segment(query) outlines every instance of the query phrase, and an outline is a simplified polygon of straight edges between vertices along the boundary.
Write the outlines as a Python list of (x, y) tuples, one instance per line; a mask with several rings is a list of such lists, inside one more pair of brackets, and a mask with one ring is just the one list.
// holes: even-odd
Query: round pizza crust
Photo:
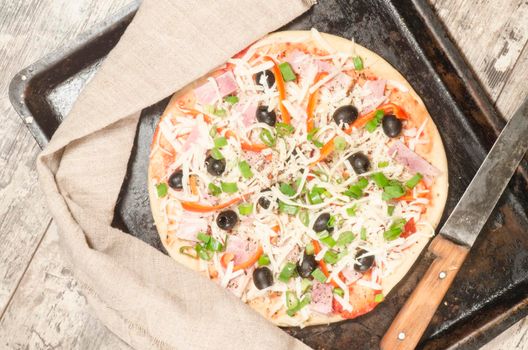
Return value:
[[(441, 218), (447, 198), (448, 190), (448, 168), (446, 156), (441, 137), (421, 98), (403, 76), (393, 67), (379, 55), (360, 45), (347, 39), (333, 35), (321, 33), (325, 41), (337, 51), (351, 53), (362, 57), (364, 67), (378, 77), (398, 83), (397, 88), (401, 91), (405, 89), (409, 90), (400, 94), (398, 104), (406, 110), (413, 120), (421, 122), (428, 118), (425, 130), (430, 140), (428, 147), (417, 147), (416, 152), (442, 172), (436, 178), (431, 189), (432, 199), (429, 207), (421, 219), (429, 222), (435, 229)], [(151, 153), (148, 171), (149, 196), (153, 217), (162, 242), (171, 257), (188, 268), (199, 271), (199, 262), (178, 252), (180, 247), (189, 244), (174, 237), (169, 244), (167, 240), (168, 230), (161, 214), (160, 201), (157, 196), (155, 185), (157, 179), (162, 178), (165, 170), (163, 152)], [(400, 264), (390, 276), (384, 278), (382, 282), (383, 294), (387, 295), (398, 282), (405, 276), (429, 241), (428, 237), (422, 236), (415, 244), (406, 250), (406, 254)], [(304, 37), (310, 38), (310, 31), (284, 31), (270, 34), (257, 43), (262, 46), (279, 42), (283, 43), (288, 41), (297, 42)], [(298, 325), (297, 321), (279, 310), (277, 317), (267, 317), (267, 306), (258, 298), (248, 304), (276, 325), (285, 327)], [(189, 85), (175, 94), (169, 103), (160, 120), (178, 114), (177, 102), (188, 95), (192, 101), (192, 89), (205, 81), (207, 76)], [(320, 315), (314, 313), (308, 321), (304, 322), (304, 326), (326, 324), (344, 320), (340, 315)], [(431, 229), (417, 224), (417, 231), (432, 234)], [(159, 125), (153, 137), (153, 145), (159, 136)]]

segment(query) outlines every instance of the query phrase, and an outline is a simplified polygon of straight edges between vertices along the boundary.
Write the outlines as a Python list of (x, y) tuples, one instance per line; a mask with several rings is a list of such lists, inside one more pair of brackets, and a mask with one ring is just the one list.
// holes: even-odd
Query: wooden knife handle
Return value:
[(434, 238), (429, 247), (429, 252), (435, 256), (434, 260), (394, 320), (382, 339), (380, 346), (382, 350), (405, 349), (414, 349), (418, 343), (459, 270), (469, 251), (467, 247), (458, 245), (439, 235)]

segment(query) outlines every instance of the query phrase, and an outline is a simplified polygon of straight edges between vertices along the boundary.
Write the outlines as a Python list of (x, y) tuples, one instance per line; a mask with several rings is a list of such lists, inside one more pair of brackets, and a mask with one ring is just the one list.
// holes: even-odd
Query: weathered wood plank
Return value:
[(12, 108), (8, 99), (8, 85), (12, 77), (16, 72), (52, 50), (65, 44), (130, 1), (126, 0), (98, 1), (92, 0), (14, 1), (0, 0), (0, 168), (0, 281), (0, 316), (9, 301), (50, 221), (44, 200), (38, 186), (34, 163), (39, 150), (25, 126)]
[(505, 85), (520, 54), (528, 39), (528, 3), (524, 0), (503, 0), (499, 1), (485, 0), (473, 0), (469, 1), (457, 0), (432, 0), (433, 5), (454, 39), (475, 71), (491, 98), (494, 102)]
[(0, 322), (0, 348), (6, 349), (130, 349), (130, 347), (106, 329), (98, 319), (89, 312), (86, 300), (80, 293), (77, 283), (73, 278), (70, 270), (64, 266), (59, 251), (56, 225), (52, 224), (46, 234), (29, 268), (23, 278), (13, 298)]
[(519, 321), (501, 334), (490, 342), (481, 348), (481, 350), (528, 350), (528, 318), (526, 318), (520, 321)]
[[(524, 48), (518, 60), (513, 68), (509, 78), (500, 94), (496, 102), (496, 106), (506, 118), (510, 118), (517, 109), (528, 96), (528, 42)], [(526, 18), (526, 22), (528, 22), (528, 15)]]

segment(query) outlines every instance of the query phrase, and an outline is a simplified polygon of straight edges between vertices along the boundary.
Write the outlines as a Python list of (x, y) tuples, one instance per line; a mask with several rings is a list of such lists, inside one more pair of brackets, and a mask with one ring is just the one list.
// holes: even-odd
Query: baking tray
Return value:
[[(282, 29), (306, 29), (314, 27), (321, 31), (350, 38), (380, 54), (404, 75), (423, 99), (441, 133), (448, 157), (450, 174), (450, 190), (442, 223), (452, 210), (505, 123), (496, 111), (473, 74), (429, 5), (425, 0), (324, 0)], [(423, 349), (465, 348), (470, 349), (478, 348), (528, 313), (528, 200), (526, 172), (528, 167), (525, 159), (503, 195), (419, 345)], [(68, 112), (83, 87), (95, 73), (106, 55), (117, 42), (136, 12), (138, 4), (136, 1), (66, 48), (60, 49), (23, 70), (15, 76), (10, 87), (10, 97), (13, 104), (41, 147), (45, 145)], [(356, 319), (325, 326), (284, 329), (316, 349), (376, 349), (385, 331), (427, 267), (427, 263), (422, 256), (410, 272), (375, 311)], [(151, 217), (147, 192), (147, 169), (150, 140), (160, 115), (168, 102), (168, 98), (143, 110), (127, 172), (115, 211), (114, 225), (164, 252)]]

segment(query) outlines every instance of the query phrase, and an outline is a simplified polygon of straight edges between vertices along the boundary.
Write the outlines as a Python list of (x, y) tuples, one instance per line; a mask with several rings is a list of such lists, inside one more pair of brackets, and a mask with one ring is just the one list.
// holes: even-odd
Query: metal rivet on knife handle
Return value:
[(439, 273), (439, 278), (442, 279), (443, 279), (447, 276), (446, 272), (442, 271)]
[(400, 340), (404, 340), (405, 338), (405, 334), (404, 332), (400, 332), (398, 335), (398, 339)]

